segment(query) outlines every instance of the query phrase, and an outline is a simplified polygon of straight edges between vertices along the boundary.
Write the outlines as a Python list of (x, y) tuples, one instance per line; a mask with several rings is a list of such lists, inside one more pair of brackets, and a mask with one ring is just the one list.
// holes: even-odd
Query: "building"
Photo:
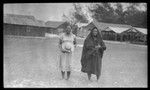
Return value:
[[(131, 28), (132, 27), (117, 27), (115, 26), (113, 27), (110, 26), (108, 27), (104, 30), (101, 32), (104, 33), (102, 32), (107, 30), (107, 28), (108, 28), (113, 31), (115, 32), (113, 34), (112, 32), (113, 38), (113, 40), (119, 41), (123, 41), (123, 37), (124, 37), (122, 33), (123, 32)], [(110, 35), (106, 35), (104, 36), (108, 36)]]
[(3, 23), (4, 31), (4, 35), (10, 35), (25, 36), (37, 36), (44, 37), (45, 35), (45, 33), (50, 33), (57, 34), (60, 32), (57, 30), (64, 28), (66, 24), (66, 22), (50, 21), (46, 22), (45, 24), (45, 22), (41, 20), (37, 20), (34, 16), (29, 15), (25, 15), (9, 14), (5, 14), (4, 17)]
[(115, 40), (116, 38), (116, 32), (112, 29), (109, 27), (108, 27), (103, 30), (101, 32), (104, 40)]
[(4, 35), (10, 35), (25, 36), (42, 36), (42, 38), (45, 34), (45, 30), (48, 29), (44, 27), (44, 24), (46, 24), (42, 21), (36, 20), (34, 16), (28, 15), (21, 15), (11, 14), (8, 14), (4, 15), (4, 20), (3, 25), (4, 31)]
[(146, 44), (147, 42), (147, 29), (139, 28), (133, 27), (121, 33), (123, 34), (125, 38), (124, 37), (125, 41), (130, 41), (132, 43), (141, 43), (142, 45), (142, 43)]
[(147, 29), (146, 28), (142, 28), (132, 27), (141, 32), (139, 35), (140, 39), (140, 41), (146, 42), (144, 43), (147, 44)]
[[(45, 33), (48, 33), (58, 34), (62, 32), (66, 29), (66, 28), (68, 24), (67, 22), (57, 21), (47, 21), (45, 24), (46, 27), (51, 28), (53, 28)], [(53, 32), (52, 33), (52, 31), (53, 31)]]
[(94, 27), (96, 26), (101, 33), (104, 40), (117, 40), (122, 41), (122, 37), (124, 36), (121, 36), (121, 32), (123, 32), (123, 31), (128, 29), (132, 27), (131, 25), (116, 24), (109, 23), (97, 22), (96, 20), (92, 20), (94, 21), (88, 24), (88, 25), (84, 27), (86, 30), (86, 31), (90, 30), (89, 31)]

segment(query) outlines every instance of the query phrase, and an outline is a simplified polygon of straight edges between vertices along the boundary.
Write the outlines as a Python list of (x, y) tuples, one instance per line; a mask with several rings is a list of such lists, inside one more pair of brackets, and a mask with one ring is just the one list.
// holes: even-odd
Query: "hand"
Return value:
[(70, 50), (66, 50), (66, 53), (70, 53), (72, 51)]
[(76, 48), (77, 46), (75, 43), (74, 47)]
[(94, 47), (97, 48), (97, 49), (101, 47), (102, 46), (98, 45)]
[(66, 50), (62, 49), (62, 52), (69, 53), (72, 51), (70, 50)]

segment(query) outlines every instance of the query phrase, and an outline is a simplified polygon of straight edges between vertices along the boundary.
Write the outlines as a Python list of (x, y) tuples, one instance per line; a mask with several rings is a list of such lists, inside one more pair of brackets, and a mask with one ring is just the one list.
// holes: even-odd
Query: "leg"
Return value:
[(67, 71), (67, 81), (70, 77), (71, 71)]
[(67, 72), (67, 79), (66, 79), (67, 81), (70, 77), (71, 71), (71, 64), (72, 54), (71, 53), (67, 53), (66, 60), (66, 64), (67, 68), (66, 66)]
[(96, 75), (97, 79), (98, 82), (100, 75)]
[(90, 79), (91, 81), (91, 73), (87, 73), (89, 81)]
[(64, 78), (65, 72), (63, 71), (61, 71), (62, 77), (63, 80)]

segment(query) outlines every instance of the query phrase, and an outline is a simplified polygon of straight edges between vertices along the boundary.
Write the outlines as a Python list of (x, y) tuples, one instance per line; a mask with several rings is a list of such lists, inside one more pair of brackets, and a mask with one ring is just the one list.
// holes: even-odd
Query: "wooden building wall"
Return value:
[(35, 36), (44, 37), (45, 35), (45, 33), (52, 33), (56, 34), (57, 32), (57, 30), (53, 28), (47, 27), (32, 26), (27, 25), (23, 25), (9, 24), (5, 23), (4, 22), (3, 27), (4, 31), (3, 29), (4, 33), (2, 34), (6, 35), (10, 35), (25, 36)]

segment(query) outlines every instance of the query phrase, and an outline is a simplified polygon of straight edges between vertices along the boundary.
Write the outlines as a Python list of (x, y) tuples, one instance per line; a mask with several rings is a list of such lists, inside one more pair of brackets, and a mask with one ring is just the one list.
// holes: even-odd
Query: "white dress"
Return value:
[(59, 66), (61, 71), (71, 71), (71, 65), (72, 57), (74, 49), (74, 46), (73, 42), (75, 38), (76, 38), (74, 34), (72, 34), (68, 36), (64, 33), (60, 35), (60, 39), (62, 40), (62, 45), (68, 43), (70, 43), (73, 47), (71, 50), (71, 53), (66, 53), (60, 52), (60, 57)]

